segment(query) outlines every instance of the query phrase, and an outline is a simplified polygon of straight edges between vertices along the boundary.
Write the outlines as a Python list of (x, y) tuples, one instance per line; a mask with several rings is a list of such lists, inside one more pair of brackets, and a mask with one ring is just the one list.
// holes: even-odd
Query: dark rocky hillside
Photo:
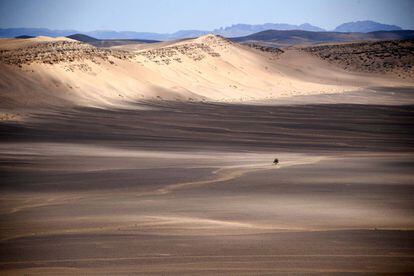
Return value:
[(399, 41), (386, 41), (366, 42), (331, 45), (323, 45), (301, 48), (301, 50), (309, 53), (339, 66), (346, 70), (370, 73), (389, 73), (394, 74), (402, 78), (409, 78), (414, 76), (414, 40), (403, 40)]

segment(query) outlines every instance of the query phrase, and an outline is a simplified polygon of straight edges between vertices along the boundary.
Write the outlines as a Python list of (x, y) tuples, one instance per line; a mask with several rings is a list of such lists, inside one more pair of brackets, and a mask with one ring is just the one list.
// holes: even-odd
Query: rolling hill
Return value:
[(296, 30), (286, 31), (269, 30), (247, 36), (234, 38), (230, 40), (237, 42), (260, 42), (279, 47), (301, 44), (312, 44), (336, 42), (364, 41), (369, 40), (391, 40), (414, 39), (414, 31), (407, 30), (389, 31), (382, 31), (366, 33), (352, 33), (330, 32), (313, 32)]
[(73, 35), (67, 36), (67, 38), (86, 43), (98, 47), (109, 47), (125, 45), (132, 44), (141, 43), (143, 44), (148, 43), (152, 43), (161, 42), (156, 40), (133, 39), (97, 39), (93, 37), (87, 35), (81, 34), (75, 34)]

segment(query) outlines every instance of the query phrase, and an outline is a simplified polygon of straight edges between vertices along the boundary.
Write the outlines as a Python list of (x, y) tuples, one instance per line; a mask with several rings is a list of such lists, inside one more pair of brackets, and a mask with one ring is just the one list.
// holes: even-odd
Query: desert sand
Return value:
[[(368, 74), (350, 72), (303, 50), (286, 48), (283, 53), (265, 51), (231, 42), (219, 36), (208, 35), (194, 39), (164, 43), (147, 44), (145, 49), (129, 45), (112, 48), (98, 48), (66, 38), (60, 39), (35, 38), (31, 39), (5, 39), (0, 42), (0, 58), (1, 64), (0, 91), (2, 106), (19, 106), (66, 105), (125, 107), (131, 102), (144, 99), (195, 101), (212, 101), (235, 102), (271, 99), (290, 96), (326, 93), (337, 93), (360, 90), (372, 86), (408, 86), (413, 84), (412, 78), (400, 78), (392, 74)], [(412, 69), (408, 74), (412, 76)]]
[[(109, 275), (257, 275), (294, 274), (409, 274), (414, 272), (414, 215), (413, 211), (414, 147), (413, 140), (414, 104), (412, 78), (399, 76), (394, 70), (355, 70), (321, 55), (323, 47), (308, 51), (298, 46), (278, 51), (233, 43), (219, 37), (209, 35), (195, 39), (150, 45), (128, 45), (109, 48), (97, 48), (68, 39), (46, 39), (4, 40), (0, 45), (0, 106), (1, 110), (0, 131), (0, 273), (7, 275), (70, 275), (74, 274)], [(354, 51), (353, 46), (345, 46), (348, 53)], [(272, 164), (275, 157), (281, 162), (277, 165)]]
[[(4, 122), (0, 124), (2, 192), (1, 202), (0, 267), (4, 273), (56, 274), (60, 273), (121, 274), (216, 274), (335, 273), (406, 273), (414, 271), (413, 167), (413, 107), (394, 104), (353, 104), (356, 95), (338, 94), (335, 103), (315, 104), (320, 96), (301, 97), (302, 104), (287, 103), (267, 105), (204, 103), (141, 102), (136, 109), (113, 109), (81, 108), (39, 111), (21, 122)], [(379, 103), (392, 94), (394, 99), (403, 101), (408, 92), (401, 90), (379, 90), (374, 94), (359, 93), (359, 98), (376, 99)], [(279, 165), (271, 164), (276, 156), (280, 161)]]

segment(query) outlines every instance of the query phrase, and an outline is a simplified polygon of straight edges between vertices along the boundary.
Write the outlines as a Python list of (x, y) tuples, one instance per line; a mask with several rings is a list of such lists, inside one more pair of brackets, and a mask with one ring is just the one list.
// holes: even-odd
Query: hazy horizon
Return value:
[(20, 0), (14, 1), (5, 0), (0, 2), (0, 28), (45, 28), (57, 30), (76, 30), (84, 32), (96, 30), (130, 31), (143, 32), (172, 33), (181, 30), (202, 30), (209, 31), (239, 23), (248, 24), (283, 23), (297, 25), (308, 23), (330, 31), (342, 23), (354, 21), (370, 20), (386, 24), (397, 25), (405, 29), (414, 29), (414, 21), (411, 16), (414, 12), (414, 2), (407, 0), (390, 1), (386, 0), (377, 1), (371, 0), (333, 1), (321, 0), (316, 2), (304, 1), (233, 1), (204, 1), (190, 2), (186, 0), (172, 1), (168, 0), (152, 1), (124, 1), (118, 2), (109, 0), (101, 1), (96, 0), (85, 2), (76, 0), (72, 2), (43, 0), (25, 1)]

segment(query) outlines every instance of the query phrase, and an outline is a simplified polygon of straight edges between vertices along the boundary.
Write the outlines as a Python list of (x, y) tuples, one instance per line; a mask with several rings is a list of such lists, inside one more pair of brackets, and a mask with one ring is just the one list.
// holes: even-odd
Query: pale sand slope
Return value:
[(282, 54), (268, 53), (230, 42), (220, 37), (209, 35), (198, 38), (165, 44), (158, 44), (142, 49), (129, 46), (125, 50), (115, 49), (100, 49), (65, 38), (51, 39), (43, 37), (32, 39), (0, 39), (0, 99), (3, 107), (28, 107), (45, 104), (70, 104), (92, 106), (125, 106), (128, 102), (143, 99), (232, 101), (258, 100), (296, 95), (305, 95), (351, 91), (374, 85), (379, 86), (399, 86), (412, 84), (412, 80), (400, 80), (389, 77), (351, 73), (338, 68), (309, 54), (292, 49)]

